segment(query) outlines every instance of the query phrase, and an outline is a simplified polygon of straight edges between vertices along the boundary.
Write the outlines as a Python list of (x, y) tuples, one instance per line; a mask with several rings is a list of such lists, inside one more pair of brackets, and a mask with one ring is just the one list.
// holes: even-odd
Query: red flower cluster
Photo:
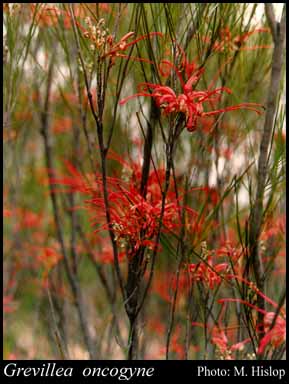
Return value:
[[(148, 185), (146, 199), (140, 194), (139, 187), (141, 174), (136, 164), (130, 165), (123, 160), (119, 160), (126, 168), (133, 171), (130, 175), (128, 180), (125, 181), (117, 177), (116, 178), (108, 177), (107, 180), (111, 222), (107, 225), (106, 218), (105, 204), (102, 193), (102, 181), (100, 175), (83, 175), (75, 169), (73, 165), (66, 161), (66, 167), (70, 175), (59, 178), (50, 178), (51, 184), (60, 184), (70, 187), (66, 192), (79, 192), (88, 196), (88, 200), (85, 200), (86, 208), (92, 215), (91, 219), (92, 225), (99, 225), (95, 232), (98, 232), (104, 229), (112, 228), (118, 245), (130, 256), (134, 255), (141, 247), (153, 248), (155, 239), (159, 226), (159, 220), (162, 209), (162, 196), (160, 184), (164, 176), (163, 169), (152, 171), (148, 179)], [(169, 191), (167, 195), (162, 222), (162, 231), (172, 231), (175, 227), (179, 225), (179, 203), (174, 193)], [(184, 208), (190, 213), (188, 214), (197, 216), (197, 213), (188, 207)], [(110, 153), (110, 157), (118, 161), (119, 157), (117, 154)]]
[[(137, 252), (140, 247), (145, 246), (152, 249), (154, 245), (154, 238), (157, 233), (161, 211), (161, 200), (154, 203), (145, 200), (136, 189), (132, 187), (128, 189), (121, 187), (119, 191), (110, 192), (109, 196), (109, 200), (111, 204), (111, 222), (117, 241), (121, 247), (129, 247), (129, 253), (133, 255)], [(177, 202), (166, 202), (163, 220), (163, 225), (165, 229), (171, 230), (175, 227), (178, 218), (177, 207)], [(92, 203), (99, 203), (92, 200)]]
[(182, 92), (178, 95), (171, 87), (164, 85), (145, 82), (138, 85), (138, 93), (127, 97), (120, 101), (120, 105), (124, 104), (130, 99), (141, 96), (148, 97), (152, 97), (158, 107), (163, 109), (165, 115), (173, 113), (183, 113), (186, 117), (186, 127), (190, 133), (196, 129), (198, 119), (204, 117), (216, 115), (224, 112), (242, 109), (252, 110), (259, 114), (262, 113), (256, 108), (262, 105), (255, 103), (243, 103), (206, 112), (204, 109), (204, 103), (212, 103), (220, 101), (223, 92), (230, 94), (233, 92), (227, 87), (220, 87), (213, 90), (196, 90), (196, 87), (204, 71), (204, 68), (198, 69), (195, 63), (189, 64), (182, 51), (183, 56), (182, 66), (188, 79), (184, 81), (180, 70), (173, 65), (170, 61), (164, 60), (160, 63), (174, 69), (182, 86)]

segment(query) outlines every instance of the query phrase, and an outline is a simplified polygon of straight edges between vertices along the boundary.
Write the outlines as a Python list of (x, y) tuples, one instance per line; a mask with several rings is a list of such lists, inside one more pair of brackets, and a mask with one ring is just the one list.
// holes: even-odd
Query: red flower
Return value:
[(274, 346), (275, 348), (283, 344), (286, 340), (286, 319), (278, 315), (276, 318), (275, 324), (273, 328), (271, 330), (271, 326), (276, 314), (273, 312), (267, 312), (264, 318), (264, 327), (265, 335), (260, 342), (258, 350), (258, 353), (261, 354), (263, 353), (267, 345), (270, 344)]
[[(264, 315), (264, 327), (265, 335), (260, 341), (258, 350), (258, 354), (262, 354), (267, 346), (270, 344), (274, 347), (278, 347), (284, 343), (286, 339), (286, 319), (283, 307), (277, 317), (275, 312), (269, 312), (260, 308), (253, 304), (245, 300), (237, 298), (224, 298), (218, 300), (219, 304), (223, 304), (227, 302), (235, 302), (243, 304)], [(278, 310), (278, 304), (274, 301), (261, 292), (253, 283), (246, 280), (240, 277), (233, 275), (228, 275), (227, 278), (236, 279), (246, 284), (250, 288), (258, 295), (262, 297), (268, 303)], [(272, 323), (276, 316), (275, 325), (272, 328)], [(259, 325), (257, 323), (256, 327), (257, 333), (258, 331)]]
[(248, 338), (236, 343), (232, 343), (231, 338), (228, 334), (232, 332), (235, 332), (238, 327), (234, 326), (228, 327), (222, 327), (219, 320), (217, 324), (213, 327), (209, 327), (205, 324), (196, 322), (192, 322), (192, 326), (197, 326), (208, 329), (209, 333), (211, 337), (211, 343), (217, 346), (219, 352), (225, 360), (232, 360), (233, 358), (232, 354), (236, 351), (243, 351), (245, 344), (249, 343), (252, 339)]
[[(159, 223), (159, 219), (161, 211), (161, 200), (154, 203), (145, 200), (134, 187), (127, 189), (123, 187), (119, 186), (120, 190), (110, 192), (109, 198), (111, 203), (111, 224), (113, 228), (116, 239), (121, 247), (128, 248), (129, 254), (134, 255), (140, 247), (145, 246), (152, 249), (154, 245), (154, 238), (157, 233)], [(177, 202), (166, 202), (163, 220), (164, 230), (174, 228), (177, 222), (178, 217)], [(94, 205), (98, 206), (101, 201), (93, 199), (90, 201)]]
[[(106, 265), (113, 264), (114, 260), (113, 250), (112, 249), (110, 245), (109, 241), (107, 237), (95, 236), (95, 234), (93, 234), (93, 238), (90, 239), (90, 240), (92, 244), (90, 245), (94, 248), (98, 248), (96, 250), (92, 250), (92, 256), (95, 263), (104, 264)], [(125, 254), (124, 252), (119, 252), (118, 257), (120, 263), (124, 260)]]
[[(259, 308), (252, 304), (244, 300), (240, 299), (232, 299), (227, 298), (218, 300), (219, 303), (232, 302), (238, 302), (248, 306), (256, 311), (264, 314), (264, 327), (265, 335), (260, 341), (258, 350), (258, 354), (262, 354), (267, 346), (271, 344), (272, 346), (276, 348), (283, 344), (286, 340), (286, 318), (279, 315), (277, 315), (275, 323), (273, 328), (271, 329), (271, 325), (275, 316), (275, 312), (268, 312)], [(258, 331), (259, 326), (256, 326), (256, 330)]]
[[(153, 36), (158, 36), (162, 37), (163, 35), (162, 33), (158, 32), (152, 32), (146, 35), (141, 36), (137, 38), (132, 41), (126, 41), (132, 38), (135, 34), (135, 32), (129, 32), (123, 36), (116, 44), (115, 41), (114, 43), (112, 35), (108, 36), (107, 41), (110, 46), (109, 52), (108, 50), (103, 57), (111, 56), (109, 57), (123, 57), (127, 58), (128, 56), (122, 53), (125, 51), (131, 46), (134, 45), (140, 41), (149, 38)], [(142, 59), (138, 58), (132, 58), (141, 61), (148, 61), (149, 63), (149, 60)]]
[[(270, 28), (262, 28), (256, 29), (234, 37), (228, 27), (224, 27), (224, 28), (220, 30), (220, 38), (213, 45), (213, 49), (218, 52), (230, 51), (243, 50), (250, 50), (263, 49), (272, 48), (272, 45), (249, 46), (245, 46), (245, 44), (251, 35), (258, 33), (263, 33), (270, 32)], [(205, 38), (205, 43), (211, 43), (211, 40), (209, 38)]]
[[(171, 339), (170, 352), (172, 352), (176, 354), (176, 358), (180, 360), (183, 360), (185, 355), (185, 350), (184, 346), (182, 342), (181, 331), (181, 327), (178, 325), (175, 329), (172, 335)], [(160, 347), (160, 353), (162, 354), (166, 353), (166, 348), (162, 347), (161, 349)]]
[(189, 271), (191, 272), (193, 281), (200, 281), (207, 285), (212, 290), (221, 284), (222, 280), (222, 274), (226, 272), (229, 267), (228, 263), (213, 264), (211, 256), (208, 256), (207, 263), (203, 262), (198, 263), (189, 265)]
[(212, 203), (213, 206), (216, 206), (218, 203), (220, 199), (220, 197), (217, 188), (213, 187), (206, 186), (205, 188), (204, 186), (204, 190), (207, 196), (208, 202)]
[[(135, 176), (139, 174), (136, 164), (130, 165), (122, 159), (121, 164), (124, 164), (126, 168), (130, 168), (134, 171), (129, 179), (125, 182), (119, 178), (107, 177), (108, 193), (111, 220), (108, 225), (106, 221), (105, 205), (102, 190), (102, 179), (100, 175), (83, 175), (70, 163), (66, 161), (66, 167), (71, 175), (58, 178), (50, 177), (50, 183), (55, 184), (61, 184), (69, 187), (65, 192), (79, 192), (88, 196), (85, 207), (92, 216), (92, 225), (99, 225), (95, 232), (102, 231), (110, 226), (113, 230), (117, 242), (120, 248), (124, 249), (128, 255), (134, 255), (140, 247), (153, 248), (155, 239), (159, 225), (159, 219), (162, 209), (162, 195), (159, 177), (163, 172), (156, 171), (157, 176), (150, 175), (148, 179), (148, 192), (145, 200), (140, 193), (138, 186), (138, 181)], [(175, 227), (179, 225), (179, 203), (174, 194), (168, 193), (162, 222), (163, 226), (162, 231), (172, 231)], [(192, 215), (197, 216), (195, 211), (187, 207), (184, 208)], [(118, 155), (112, 155), (113, 159), (118, 159)]]
[(204, 107), (204, 103), (210, 103), (219, 101), (223, 92), (230, 94), (233, 92), (227, 87), (222, 87), (211, 90), (196, 90), (195, 88), (200, 78), (204, 71), (204, 69), (196, 69), (196, 67), (193, 63), (189, 66), (186, 60), (185, 65), (185, 70), (186, 74), (190, 73), (190, 76), (185, 83), (179, 70), (170, 62), (166, 60), (161, 63), (174, 69), (180, 81), (182, 88), (182, 93), (178, 94), (171, 88), (162, 84), (140, 83), (138, 87), (138, 93), (130, 96), (120, 101), (120, 105), (122, 105), (132, 98), (140, 96), (151, 97), (155, 100), (156, 105), (163, 110), (166, 115), (179, 112), (185, 114), (186, 118), (186, 128), (192, 133), (196, 128), (198, 118), (215, 115), (225, 112), (240, 109), (252, 110), (259, 114), (262, 113), (255, 107), (259, 107), (262, 105), (255, 103), (244, 103), (211, 111), (205, 112)]
[(14, 303), (12, 295), (4, 295), (3, 298), (3, 312), (6, 313), (10, 313), (14, 311), (15, 311), (15, 303)]
[(187, 293), (189, 282), (190, 284), (187, 274), (187, 270), (182, 270), (177, 280), (176, 275), (170, 272), (160, 271), (156, 273), (156, 277), (153, 282), (152, 287), (152, 291), (165, 301), (169, 303), (172, 301), (175, 292), (178, 291), (177, 300), (182, 300), (183, 295)]
[(70, 15), (56, 6), (53, 6), (43, 5), (38, 3), (38, 5), (32, 4), (30, 5), (32, 14), (34, 15), (36, 11), (36, 22), (38, 23), (39, 27), (51, 27), (57, 25), (61, 17), (62, 17), (64, 27), (68, 30), (71, 26), (71, 24)]
[[(216, 345), (221, 353), (226, 359), (227, 360), (231, 360), (232, 358), (232, 352), (236, 351), (240, 351), (244, 349), (245, 344), (246, 344), (252, 340), (248, 338), (240, 342), (235, 343), (231, 345), (229, 345), (229, 343), (228, 339), (224, 330), (218, 326), (214, 326), (212, 330), (212, 337), (211, 342)], [(226, 331), (230, 330), (231, 329), (226, 327)], [(230, 328), (233, 329), (236, 327), (232, 327), (234, 328)]]
[(11, 217), (12, 215), (12, 211), (10, 209), (4, 208), (3, 209), (3, 217)]

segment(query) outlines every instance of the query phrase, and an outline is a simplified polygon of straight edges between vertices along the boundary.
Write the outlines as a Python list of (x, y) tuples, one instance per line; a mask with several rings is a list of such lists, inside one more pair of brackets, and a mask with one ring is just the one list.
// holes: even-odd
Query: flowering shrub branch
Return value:
[[(155, 4), (120, 3), (38, 4), (4, 4), (3, 62), (4, 66), (4, 123), (3, 127), (4, 155), (4, 297), (5, 359), (172, 359), (280, 359), (284, 357), (286, 337), (285, 288), (285, 216), (284, 212), (285, 164), (285, 140), (282, 78), (285, 34), (285, 6), (280, 23), (276, 22), (274, 5), (265, 6), (263, 18), (257, 21), (259, 5), (195, 3)], [(20, 320), (24, 331), (18, 334)], [(257, 173), (253, 169), (258, 157)]]

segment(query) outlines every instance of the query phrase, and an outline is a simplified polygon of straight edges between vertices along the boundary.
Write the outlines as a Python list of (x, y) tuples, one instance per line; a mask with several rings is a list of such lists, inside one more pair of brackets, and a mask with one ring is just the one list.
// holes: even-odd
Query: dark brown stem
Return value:
[(159, 114), (155, 104), (153, 100), (152, 99), (151, 106), (150, 115), (147, 128), (147, 133), (145, 139), (143, 158), (144, 159), (143, 164), (142, 170), (142, 174), (140, 190), (141, 194), (144, 198), (146, 197), (147, 187), (147, 183), (149, 175), (150, 169), (151, 154), (152, 150), (153, 140), (153, 136), (155, 124)]
[[(85, 84), (90, 106), (91, 111), (96, 124), (98, 140), (99, 144), (101, 159), (101, 169), (103, 192), (104, 201), (109, 234), (113, 250), (114, 260), (114, 264), (119, 284), (124, 301), (126, 297), (125, 292), (123, 281), (121, 274), (118, 257), (118, 251), (112, 226), (110, 214), (109, 202), (107, 186), (106, 159), (107, 150), (104, 145), (103, 136), (103, 127), (101, 117), (97, 114), (103, 112), (103, 102), (102, 98), (98, 99), (98, 113), (94, 107), (86, 70), (81, 52), (80, 43), (79, 39), (78, 32), (76, 25), (75, 17), (72, 5), (70, 3), (70, 13), (72, 18), (73, 24), (73, 29), (79, 57), (81, 63), (84, 76)], [(98, 90), (100, 96), (101, 96), (101, 90)], [(100, 78), (100, 84), (103, 85)], [(102, 74), (98, 73), (98, 77)]]

